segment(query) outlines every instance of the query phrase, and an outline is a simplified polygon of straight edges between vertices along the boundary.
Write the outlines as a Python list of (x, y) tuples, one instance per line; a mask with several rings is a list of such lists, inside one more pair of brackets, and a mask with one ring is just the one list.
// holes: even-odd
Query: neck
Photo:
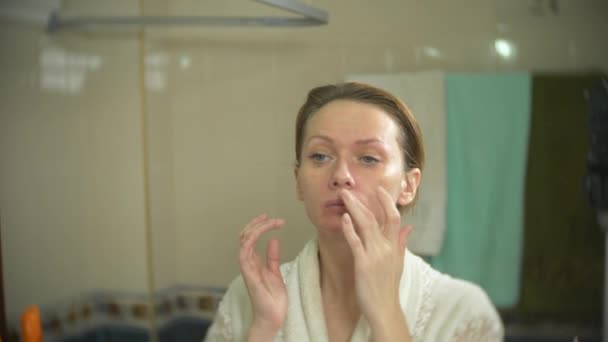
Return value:
[(344, 237), (340, 233), (331, 235), (323, 234), (319, 234), (319, 256), (320, 282), (322, 293), (342, 300), (355, 301), (355, 296), (354, 261), (350, 247)]

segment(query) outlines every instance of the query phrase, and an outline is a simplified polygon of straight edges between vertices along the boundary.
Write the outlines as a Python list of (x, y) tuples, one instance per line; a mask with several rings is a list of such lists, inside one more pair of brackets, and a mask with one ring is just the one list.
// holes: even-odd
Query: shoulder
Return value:
[(243, 279), (240, 275), (231, 282), (218, 306), (213, 322), (208, 331), (205, 340), (207, 342), (240, 340), (246, 332), (245, 327), (250, 325), (248, 323), (251, 319), (251, 308), (245, 284)]
[(434, 290), (434, 295), (436, 299), (454, 306), (465, 307), (471, 310), (476, 310), (493, 309), (493, 306), (489, 298), (483, 289), (479, 286), (471, 282), (455, 278), (445, 274), (439, 273), (440, 275), (437, 280)]
[(448, 333), (450, 340), (455, 341), (469, 341), (473, 340), (484, 341), (502, 341), (504, 333), (502, 322), (498, 313), (485, 291), (479, 286), (471, 282), (454, 278), (448, 275), (441, 274), (433, 291), (433, 301), (435, 301), (439, 316), (447, 315), (451, 316), (452, 326)]
[(412, 276), (418, 279), (417, 284), (420, 288), (419, 296), (421, 300), (418, 312), (414, 334), (417, 339), (426, 340), (469, 341), (501, 341), (503, 337), (503, 328), (501, 320), (493, 304), (483, 289), (479, 286), (471, 282), (451, 277), (434, 269), (419, 257), (413, 256), (410, 260), (414, 272)]
[(452, 277), (433, 268), (428, 263), (418, 256), (412, 254), (408, 256), (414, 273), (411, 275), (419, 280), (418, 286), (422, 287), (422, 292), (428, 294), (424, 301), (430, 301), (441, 307), (450, 307), (462, 310), (475, 311), (488, 311), (495, 312), (495, 309), (491, 301), (483, 289), (478, 285), (468, 281)]
[(249, 302), (247, 290), (244, 281), (243, 276), (239, 275), (231, 282), (225, 293), (221, 304), (223, 304), (225, 310), (239, 309), (239, 311), (243, 309), (243, 305)]

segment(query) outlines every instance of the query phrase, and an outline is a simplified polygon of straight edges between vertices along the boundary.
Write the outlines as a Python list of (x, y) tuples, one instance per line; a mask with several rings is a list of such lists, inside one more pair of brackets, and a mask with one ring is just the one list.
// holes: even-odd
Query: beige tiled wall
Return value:
[[(557, 12), (541, 1), (469, 0), (460, 3), (416, 0), (404, 1), (318, 0), (308, 2), (330, 12), (330, 25), (312, 28), (166, 28), (145, 31), (145, 94), (141, 92), (139, 37), (130, 31), (48, 33), (5, 20), (0, 25), (0, 97), (0, 200), (5, 287), (9, 314), (15, 314), (28, 302), (44, 303), (91, 287), (144, 291), (149, 287), (147, 261), (152, 262), (156, 289), (179, 283), (195, 283), (225, 286), (237, 273), (237, 234), (250, 218), (263, 211), (287, 219), (287, 225), (279, 235), (285, 260), (292, 259), (313, 231), (295, 197), (293, 177), (293, 128), (295, 113), (311, 86), (344, 80), (350, 74), (435, 70), (485, 72), (520, 70), (545, 71), (570, 71), (594, 69), (608, 70), (608, 46), (601, 32), (608, 32), (608, 5), (603, 0), (559, 0)], [(174, 1), (144, 1), (144, 13), (159, 15), (279, 15), (283, 13), (246, 0)], [(137, 2), (64, 1), (64, 10), (79, 14), (136, 14), (139, 10)], [(148, 153), (151, 256), (146, 252), (145, 197), (142, 160), (145, 149)], [(493, 46), (498, 38), (513, 43), (511, 58), (500, 57)], [(141, 109), (146, 112), (148, 145), (142, 148)]]
[(93, 289), (111, 289), (139, 292), (147, 290), (144, 224), (144, 203), (139, 92), (137, 72), (137, 42), (135, 38), (101, 36), (89, 39), (74, 35), (48, 36), (38, 29), (3, 22), (0, 26), (1, 68), (0, 89), (0, 211), (2, 231), (2, 254), (7, 313), (13, 320), (28, 303), (47, 305)]

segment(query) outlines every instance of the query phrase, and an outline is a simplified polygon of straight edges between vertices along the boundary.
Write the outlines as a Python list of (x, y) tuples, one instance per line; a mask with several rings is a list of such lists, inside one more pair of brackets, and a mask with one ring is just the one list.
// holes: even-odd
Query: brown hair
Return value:
[(420, 129), (416, 120), (411, 112), (402, 101), (385, 90), (362, 83), (354, 82), (334, 84), (313, 88), (308, 94), (306, 102), (301, 107), (296, 118), (296, 135), (295, 140), (296, 166), (300, 166), (302, 145), (305, 133), (306, 124), (310, 118), (324, 106), (329, 103), (336, 100), (347, 100), (371, 104), (383, 109), (394, 121), (400, 129), (399, 143), (404, 159), (404, 169), (416, 168), (423, 169), (424, 163), (424, 148)]
[[(420, 128), (413, 114), (401, 100), (384, 90), (367, 84), (355, 82), (347, 82), (316, 87), (309, 91), (306, 101), (299, 110), (296, 121), (296, 135), (295, 139), (296, 167), (300, 167), (302, 147), (307, 121), (324, 106), (329, 103), (336, 100), (349, 100), (374, 105), (384, 110), (393, 120), (400, 129), (398, 140), (403, 155), (404, 167), (406, 171), (412, 168), (419, 168), (422, 172), (424, 165), (424, 148)], [(416, 201), (404, 207), (399, 206), (400, 210), (412, 208)]]

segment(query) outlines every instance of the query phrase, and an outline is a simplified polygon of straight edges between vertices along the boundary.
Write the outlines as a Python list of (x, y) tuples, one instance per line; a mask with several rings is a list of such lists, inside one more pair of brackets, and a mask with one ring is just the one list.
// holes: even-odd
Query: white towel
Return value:
[(437, 255), (441, 249), (446, 225), (445, 221), (447, 196), (446, 151), (446, 113), (445, 106), (444, 73), (439, 71), (387, 74), (360, 74), (348, 76), (346, 80), (364, 82), (384, 89), (403, 100), (416, 118), (421, 128), (425, 150), (426, 162), (418, 195), (418, 202), (409, 215), (403, 221), (412, 224), (414, 229), (408, 242), (408, 248), (416, 254), (431, 256)]

